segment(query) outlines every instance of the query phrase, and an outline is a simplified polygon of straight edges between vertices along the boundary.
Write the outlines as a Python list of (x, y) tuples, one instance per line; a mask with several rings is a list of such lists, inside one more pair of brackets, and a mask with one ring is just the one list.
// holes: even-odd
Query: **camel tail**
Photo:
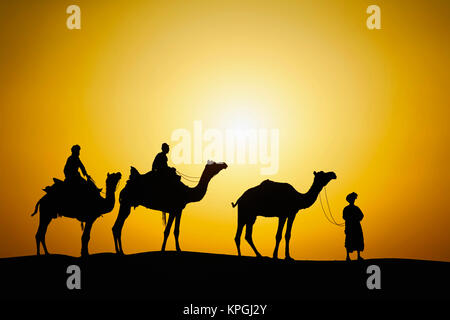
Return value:
[(242, 195), (235, 201), (237, 202), (232, 202), (231, 204), (233, 208), (237, 206), (243, 197), (243, 195)]
[(33, 216), (38, 212), (38, 208), (40, 204), (40, 201), (42, 200), (40, 200), (36, 203), (34, 212), (30, 215)]

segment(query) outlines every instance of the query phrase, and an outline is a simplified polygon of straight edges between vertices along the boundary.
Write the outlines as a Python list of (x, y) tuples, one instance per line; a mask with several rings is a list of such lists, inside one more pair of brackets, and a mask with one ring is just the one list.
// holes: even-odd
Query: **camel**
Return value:
[(108, 173), (106, 181), (106, 194), (105, 198), (101, 197), (100, 190), (96, 191), (91, 190), (81, 193), (73, 194), (72, 189), (64, 182), (54, 178), (55, 184), (44, 189), (47, 193), (38, 201), (32, 214), (33, 217), (38, 211), (38, 207), (40, 213), (38, 230), (35, 237), (37, 249), (37, 255), (40, 255), (40, 244), (42, 244), (45, 254), (49, 254), (46, 246), (45, 239), (47, 228), (52, 219), (59, 216), (63, 216), (76, 219), (82, 222), (82, 230), (85, 222), (84, 230), (81, 238), (82, 242), (81, 256), (89, 256), (88, 246), (92, 225), (98, 217), (113, 210), (115, 203), (115, 193), (117, 185), (121, 177), (121, 173)]
[(304, 194), (297, 192), (289, 183), (280, 183), (267, 180), (263, 181), (260, 185), (247, 190), (242, 195), (232, 206), (238, 205), (238, 219), (237, 230), (235, 240), (239, 256), (241, 256), (240, 245), (240, 240), (244, 225), (246, 229), (245, 238), (255, 253), (257, 257), (261, 257), (252, 240), (252, 230), (257, 216), (272, 217), (277, 217), (279, 218), (276, 236), (276, 243), (273, 255), (274, 260), (278, 258), (278, 250), (282, 235), (283, 228), (287, 219), (287, 225), (285, 235), (286, 246), (285, 249), (285, 256), (286, 260), (292, 260), (289, 251), (289, 243), (291, 236), (291, 230), (296, 215), (299, 210), (308, 208), (313, 205), (323, 187), (327, 185), (331, 180), (337, 178), (335, 172), (314, 172), (314, 181), (308, 192)]
[(175, 221), (174, 233), (176, 248), (177, 252), (181, 251), (179, 243), (180, 223), (182, 212), (188, 203), (197, 202), (203, 199), (206, 193), (208, 185), (211, 179), (222, 170), (227, 168), (226, 163), (216, 163), (212, 161), (208, 161), (197, 185), (193, 188), (189, 187), (178, 181), (174, 184), (170, 184), (169, 187), (159, 184), (150, 178), (145, 178), (146, 175), (151, 177), (152, 172), (142, 175), (138, 172), (135, 168), (131, 167), (129, 180), (123, 190), (121, 191), (119, 199), (120, 205), (118, 216), (112, 229), (115, 247), (117, 254), (124, 254), (122, 246), (121, 235), (123, 226), (125, 221), (129, 215), (132, 207), (142, 206), (154, 210), (162, 211), (163, 215), (167, 212), (169, 216), (164, 232), (164, 238), (161, 251), (165, 251), (166, 244), (174, 219)]

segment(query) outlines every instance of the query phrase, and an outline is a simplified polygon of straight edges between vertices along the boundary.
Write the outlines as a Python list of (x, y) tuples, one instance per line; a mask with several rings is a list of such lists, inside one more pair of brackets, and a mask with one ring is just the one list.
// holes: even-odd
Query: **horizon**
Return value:
[[(52, 184), (52, 178), (64, 179), (64, 164), (74, 143), (81, 146), (80, 158), (99, 188), (104, 188), (107, 172), (121, 172), (114, 210), (97, 219), (93, 226), (89, 246), (91, 254), (114, 252), (112, 227), (119, 211), (118, 195), (127, 182), (131, 165), (143, 173), (151, 170), (153, 160), (164, 141), (171, 145), (168, 164), (188, 176), (199, 176), (209, 156), (226, 163), (227, 150), (246, 155), (213, 178), (203, 200), (187, 205), (181, 217), (180, 248), (189, 252), (237, 255), (234, 239), (237, 225), (237, 209), (231, 206), (244, 192), (267, 179), (291, 184), (298, 192), (305, 193), (313, 183), (314, 171), (334, 171), (338, 177), (326, 186), (333, 218), (341, 223), (346, 194), (357, 192), (356, 204), (365, 215), (361, 223), (365, 242), (364, 258), (383, 257), (450, 262), (448, 191), (448, 144), (450, 44), (447, 40), (450, 27), (450, 2), (439, 1), (377, 2), (381, 9), (381, 30), (369, 30), (366, 26), (368, 1), (356, 0), (340, 3), (329, 1), (229, 1), (225, 3), (196, 0), (191, 2), (118, 1), (71, 1), (81, 7), (81, 30), (69, 30), (66, 25), (68, 3), (15, 1), (0, 3), (0, 57), (1, 135), (2, 201), (0, 205), (0, 258), (34, 255), (38, 216), (30, 217), (37, 201), (44, 195), (43, 188)], [(296, 260), (321, 261), (345, 260), (344, 229), (331, 224), (325, 218), (318, 199), (310, 208), (298, 212), (292, 230), (290, 245), (291, 256)], [(139, 207), (132, 210), (124, 226), (122, 240), (125, 254), (159, 251), (163, 240), (161, 212)], [(50, 253), (78, 257), (81, 249), (81, 223), (73, 219), (53, 219), (47, 233), (46, 243)], [(253, 229), (253, 241), (263, 256), (272, 256), (278, 219), (258, 217)], [(226, 130), (252, 130), (265, 133), (243, 150), (227, 145)], [(254, 256), (253, 251), (242, 236), (241, 249), (244, 256)], [(167, 243), (167, 251), (176, 249), (172, 232)], [(195, 121), (201, 121), (202, 133), (198, 141)], [(284, 233), (278, 257), (284, 259)]]

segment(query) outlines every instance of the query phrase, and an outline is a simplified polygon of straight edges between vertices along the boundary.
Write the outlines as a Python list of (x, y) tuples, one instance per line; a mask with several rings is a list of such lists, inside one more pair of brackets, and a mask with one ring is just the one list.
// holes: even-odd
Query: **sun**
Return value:
[(251, 129), (256, 129), (267, 126), (267, 120), (269, 107), (267, 103), (261, 99), (254, 97), (235, 96), (218, 103), (217, 108), (221, 114), (221, 125), (226, 129), (238, 131), (243, 131)]

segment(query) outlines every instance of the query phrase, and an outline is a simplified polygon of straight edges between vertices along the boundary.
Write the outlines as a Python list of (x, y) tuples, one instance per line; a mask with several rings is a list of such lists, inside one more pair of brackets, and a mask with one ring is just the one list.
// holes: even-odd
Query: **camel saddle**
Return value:
[(144, 174), (140, 174), (136, 168), (131, 167), (129, 180), (126, 182), (129, 188), (128, 191), (133, 193), (135, 196), (136, 203), (140, 203), (139, 199), (144, 199), (151, 203), (152, 208), (156, 210), (167, 211), (167, 203), (172, 203), (176, 200), (173, 197), (173, 193), (179, 192), (185, 189), (186, 187), (181, 181), (181, 177), (176, 174), (174, 169), (171, 173), (171, 171), (161, 172), (150, 171)]
[(54, 184), (50, 186), (47, 186), (42, 190), (49, 194), (50, 193), (54, 195), (61, 196), (66, 196), (71, 193), (80, 196), (99, 196), (102, 189), (97, 188), (92, 181), (87, 181), (83, 179), (79, 181), (63, 181), (57, 178), (53, 178)]

